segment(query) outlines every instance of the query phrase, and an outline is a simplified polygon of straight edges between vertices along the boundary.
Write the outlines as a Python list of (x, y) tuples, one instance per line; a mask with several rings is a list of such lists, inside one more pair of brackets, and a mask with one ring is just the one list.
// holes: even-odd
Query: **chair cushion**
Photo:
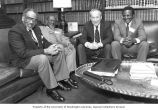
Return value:
[(0, 86), (1, 86), (11, 81), (12, 80), (13, 80), (19, 77), (19, 69), (14, 67), (0, 67)]
[[(17, 97), (13, 97), (14, 99), (9, 99), (11, 100), (15, 100), (15, 98), (17, 99), (16, 100), (20, 98), (21, 97), (21, 98), (27, 96), (25, 95), (31, 94), (28, 92), (32, 92), (30, 91), (37, 89), (37, 87), (33, 88), (30, 86), (35, 84), (33, 83), (36, 83), (38, 87), (41, 85), (42, 85), (41, 81), (39, 86), (38, 81), (39, 83), (40, 79), (38, 75), (35, 76), (26, 78), (18, 78), (14, 80), (9, 82), (5, 85), (0, 87), (0, 102), (4, 102), (4, 100), (8, 100), (8, 98), (10, 98), (15, 95)], [(28, 86), (28, 91), (25, 91), (25, 93), (20, 93), (22, 94), (17, 93), (24, 90), (23, 89), (27, 88)], [(20, 95), (16, 95), (18, 94), (19, 94)], [(21, 95), (23, 96), (18, 96)]]
[(31, 77), (32, 76), (37, 75), (37, 71), (36, 71), (29, 69), (20, 69), (16, 67), (11, 67), (6, 63), (0, 63), (0, 87), (5, 84), (15, 79), (20, 77), (21, 78)]
[(158, 63), (158, 58), (148, 58), (147, 61), (148, 62)]

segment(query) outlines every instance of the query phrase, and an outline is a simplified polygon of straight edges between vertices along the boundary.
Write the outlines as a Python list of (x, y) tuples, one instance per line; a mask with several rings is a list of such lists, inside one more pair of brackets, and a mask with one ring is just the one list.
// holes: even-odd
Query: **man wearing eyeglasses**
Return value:
[[(13, 66), (15, 66), (26, 69), (32, 69), (36, 71), (38, 71), (38, 73), (46, 88), (46, 92), (48, 96), (57, 101), (64, 101), (65, 99), (57, 92), (57, 88), (59, 88), (63, 90), (69, 91), (71, 88), (62, 85), (61, 81), (70, 82), (69, 73), (66, 63), (64, 54), (57, 45), (53, 44), (52, 44), (45, 39), (41, 33), (40, 28), (36, 26), (37, 18), (38, 14), (36, 13), (34, 9), (33, 9), (27, 8), (29, 9), (24, 10), (22, 17), (22, 23), (17, 24), (9, 31), (8, 36), (9, 44), (11, 51), (12, 55), (11, 57), (11, 61), (10, 61)], [(51, 62), (53, 65), (53, 71), (50, 64)]]
[(147, 39), (144, 28), (142, 21), (140, 19), (136, 18), (135, 13), (133, 8), (129, 6), (126, 6), (122, 11), (122, 18), (124, 18), (120, 20), (116, 20), (114, 26), (114, 40), (111, 45), (112, 45), (112, 55), (114, 59), (122, 59), (122, 56), (126, 55), (126, 56), (130, 58), (133, 57), (137, 56), (137, 61), (146, 61), (148, 51), (149, 47), (149, 45), (146, 40), (148, 40)]

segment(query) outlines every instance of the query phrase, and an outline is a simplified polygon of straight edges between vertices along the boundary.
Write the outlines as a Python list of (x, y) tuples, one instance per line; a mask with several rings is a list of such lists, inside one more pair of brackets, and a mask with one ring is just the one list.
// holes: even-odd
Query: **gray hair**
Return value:
[(92, 12), (96, 12), (95, 11), (99, 12), (99, 13), (102, 17), (102, 12), (98, 9), (91, 9), (91, 11), (89, 13), (91, 17)]
[(38, 17), (38, 13), (32, 8), (26, 8), (23, 12), (22, 16), (26, 16), (26, 13), (30, 11), (34, 12)]

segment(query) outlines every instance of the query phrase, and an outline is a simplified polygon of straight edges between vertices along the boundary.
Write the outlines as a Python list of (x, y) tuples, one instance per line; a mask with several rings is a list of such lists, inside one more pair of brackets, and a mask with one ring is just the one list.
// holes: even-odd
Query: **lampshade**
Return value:
[(71, 0), (53, 0), (53, 8), (71, 8), (72, 7)]

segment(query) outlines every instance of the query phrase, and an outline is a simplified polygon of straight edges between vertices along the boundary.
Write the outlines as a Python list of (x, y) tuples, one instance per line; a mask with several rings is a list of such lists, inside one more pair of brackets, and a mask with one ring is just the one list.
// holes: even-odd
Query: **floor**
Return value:
[(158, 101), (135, 97), (127, 96), (110, 92), (103, 90), (98, 89), (91, 86), (87, 84), (88, 83), (82, 81), (78, 79), (79, 84), (79, 88), (77, 89), (73, 89), (70, 91), (65, 91), (59, 90), (59, 93), (66, 98), (65, 102), (57, 102), (53, 100), (45, 94), (45, 89), (42, 90), (40, 87), (36, 92), (22, 100), (17, 103), (22, 104), (110, 104), (136, 104), (153, 103), (158, 103)]

